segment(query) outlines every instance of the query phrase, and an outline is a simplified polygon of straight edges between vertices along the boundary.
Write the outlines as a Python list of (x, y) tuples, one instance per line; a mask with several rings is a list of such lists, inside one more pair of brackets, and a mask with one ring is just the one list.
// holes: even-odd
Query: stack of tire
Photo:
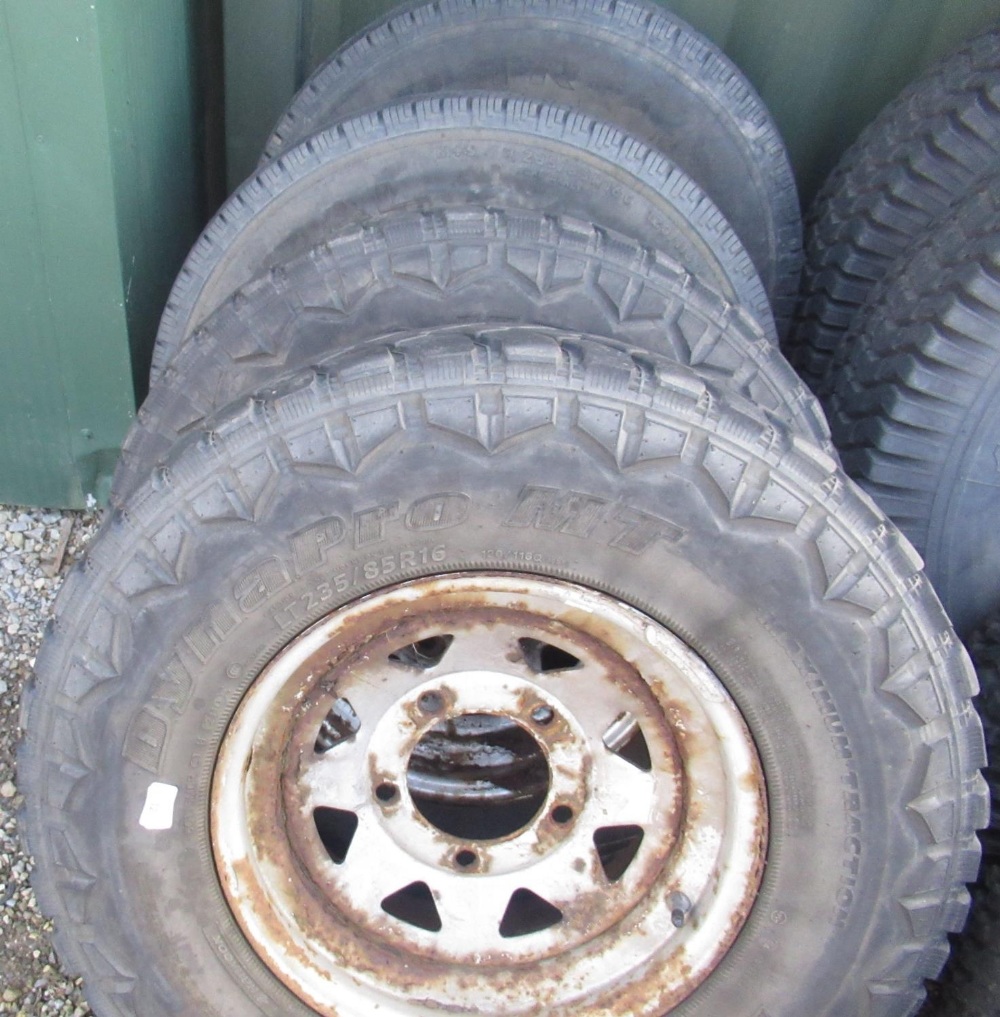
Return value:
[(792, 313), (800, 259), (797, 202), (787, 157), (769, 116), (738, 70), (713, 46), (655, 5), (597, 0), (445, 0), (409, 5), (345, 45), (307, 83), (270, 138), (260, 167), (217, 214), (181, 269), (157, 338), (150, 394), (125, 445), (109, 515), (84, 564), (64, 585), (27, 702), (21, 772), (39, 898), (100, 1016), (572, 1014), (912, 1015), (965, 918), (988, 807), (973, 670), (910, 544), (836, 463), (824, 414), (777, 348)]
[[(1000, 589), (1000, 194), (1000, 28), (992, 28), (940, 62), (885, 109), (845, 155), (820, 194), (810, 218), (803, 296), (789, 342), (792, 359), (824, 404), (844, 467), (901, 529), (924, 558), (928, 575), (961, 636), (970, 643), (979, 674), (994, 802), (999, 791), (997, 760), (1000, 755), (1000, 681), (996, 664)], [(932, 1010), (958, 1017), (978, 1017), (996, 1012), (1000, 974), (996, 943), (1000, 930), (1000, 852), (995, 837), (999, 816), (984, 838), (986, 866), (975, 890), (976, 910)]]

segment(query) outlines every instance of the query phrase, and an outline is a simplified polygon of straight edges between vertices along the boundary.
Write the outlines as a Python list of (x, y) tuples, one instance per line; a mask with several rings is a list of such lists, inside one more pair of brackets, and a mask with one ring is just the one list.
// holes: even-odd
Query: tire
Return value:
[(981, 34), (941, 62), (886, 107), (844, 155), (816, 199), (806, 222), (806, 250), (802, 297), (787, 347), (790, 358), (809, 384), (819, 384), (835, 352), (844, 341), (857, 310), (894, 260), (997, 166), (1000, 155), (1000, 27)]
[(162, 319), (153, 358), (154, 380), (192, 330), (232, 293), (269, 268), (305, 252), (339, 233), (388, 213), (475, 204), (574, 216), (621, 232), (667, 253), (733, 303), (741, 303), (774, 335), (766, 294), (750, 259), (725, 219), (695, 184), (665, 158), (620, 131), (568, 110), (540, 103), (484, 95), (475, 97), (438, 97), (411, 102), (350, 120), (290, 151), (245, 183), (220, 210), (191, 251), (174, 285)]
[[(292, 870), (256, 855), (244, 869), (229, 839), (264, 821), (263, 840), (285, 858), (287, 824), (255, 797), (303, 791), (303, 777), (264, 778), (282, 760), (307, 775), (330, 743), (371, 753), (350, 780), (362, 780), (364, 825), (406, 821), (390, 857), (361, 852), (368, 878), (349, 878), (327, 859), (331, 895), (379, 897), (426, 845), (400, 776), (386, 778), (385, 760), (433, 721), (413, 713), (490, 695), (518, 697), (530, 668), (536, 697), (586, 694), (594, 753), (587, 766), (553, 755), (552, 779), (571, 784), (613, 771), (616, 779), (570, 801), (583, 817), (643, 809), (646, 853), (597, 893), (560, 898), (559, 881), (602, 881), (596, 861), (546, 849), (561, 821), (574, 837), (574, 816), (544, 811), (525, 848), (490, 884), (452, 873), (452, 849), (426, 864), (424, 879), (487, 891), (523, 879), (556, 902), (536, 911), (551, 925), (480, 957), (455, 969), (426, 959), (439, 931), (461, 955), (504, 936), (497, 899), (458, 913), (452, 899), (437, 932), (378, 905), (321, 912), (322, 932), (337, 938), (338, 1014), (454, 1012), (533, 1013), (587, 1017), (619, 1009), (632, 1015), (765, 1012), (774, 1017), (865, 1013), (874, 998), (885, 1017), (912, 1013), (946, 956), (946, 931), (962, 926), (980, 851), (973, 831), (986, 820), (981, 729), (969, 701), (975, 677), (907, 543), (821, 452), (772, 423), (728, 408), (718, 392), (684, 368), (648, 354), (637, 359), (594, 341), (482, 343), (432, 335), (342, 363), (335, 372), (292, 375), (180, 441), (162, 469), (113, 515), (61, 593), (29, 696), (19, 774), (40, 902), (59, 927), (60, 956), (81, 971), (100, 1015), (308, 1014), (260, 956), (301, 985), (267, 949), (292, 932), (253, 925), (259, 879), (280, 895)], [(485, 635), (445, 670), (457, 692), (432, 673), (468, 616)], [(719, 769), (719, 786), (680, 778), (750, 740), (742, 763)], [(531, 710), (531, 724), (572, 745), (576, 729), (558, 705), (547, 718)], [(523, 833), (474, 845), (474, 867), (526, 844)], [(718, 859), (719, 896), (687, 898), (688, 881)], [(312, 697), (324, 680), (363, 697), (359, 706)], [(348, 1006), (344, 970), (362, 979), (370, 995)], [(630, 665), (613, 646), (623, 618), (632, 628)], [(735, 718), (727, 738), (705, 733), (707, 716)], [(446, 685), (427, 706), (419, 668)], [(315, 788), (344, 786), (335, 756)], [(559, 878), (530, 883), (535, 866), (555, 859)], [(268, 734), (293, 719), (304, 747)], [(315, 898), (308, 892), (294, 910), (308, 931)], [(306, 937), (307, 956), (320, 962), (326, 939)], [(453, 924), (477, 913), (467, 946)], [(605, 920), (624, 898), (632, 911), (618, 925)], [(403, 629), (371, 627), (391, 608)], [(616, 716), (617, 689), (636, 705)], [(512, 624), (542, 636), (512, 641)], [(690, 787), (713, 789), (694, 806)], [(235, 925), (245, 920), (259, 955)]]
[(1000, 387), (1000, 176), (994, 176), (980, 192), (970, 196), (892, 268), (863, 308), (825, 382), (823, 399), (846, 471), (863, 486), (910, 539), (926, 561), (927, 572), (960, 633), (967, 633), (1000, 605), (1000, 541), (992, 524), (1000, 504), (1000, 470), (995, 452), (1000, 444), (1000, 419), (996, 412)]
[(331, 351), (376, 342), (389, 333), (471, 322), (501, 324), (525, 322), (617, 338), (635, 347), (669, 355), (789, 423), (800, 433), (832, 452), (824, 413), (776, 348), (747, 314), (735, 309), (666, 257), (587, 224), (529, 213), (468, 210), (395, 216), (321, 246), (244, 286), (199, 327), (197, 341), (186, 344), (155, 385), (127, 437), (113, 482), (112, 503), (119, 504), (167, 452), (181, 432), (243, 393), (267, 384), (275, 370), (307, 366)]
[(987, 749), (988, 763), (984, 770), (991, 794), (991, 814), (989, 827), (980, 833), (986, 860), (1000, 866), (1000, 617), (994, 616), (974, 631), (967, 643), (981, 688), (976, 704), (982, 721)]
[(945, 977), (932, 993), (930, 1002), (919, 1017), (996, 1017), (998, 1000), (1000, 996), (1000, 967), (998, 963), (997, 936), (1000, 925), (1000, 864), (985, 863), (979, 881), (971, 888), (972, 906), (969, 920), (961, 936), (957, 938)]
[(994, 618), (971, 635), (969, 646), (981, 688), (977, 703), (985, 734), (989, 763), (985, 771), (991, 794), (992, 810), (989, 828), (981, 833), (984, 851), (984, 863), (978, 882), (971, 888), (972, 904), (969, 920), (961, 935), (955, 937), (950, 958), (940, 983), (932, 988), (928, 1005), (921, 1013), (921, 1017), (995, 1017), (1000, 996), (1000, 954), (997, 950), (997, 941), (1000, 934), (1000, 623)]
[(531, 99), (568, 105), (616, 126), (665, 154), (706, 192), (731, 224), (750, 255), (768, 293), (780, 334), (788, 323), (797, 293), (801, 266), (801, 222), (794, 177), (783, 142), (770, 115), (746, 78), (719, 48), (675, 16), (650, 2), (608, 3), (604, 0), (541, 0), (528, 5), (515, 1), (452, 0), (430, 3), (421, 1), (393, 11), (346, 43), (313, 73), (280, 119), (264, 150), (264, 161), (272, 160), (303, 140), (345, 118), (394, 102), (446, 89), (500, 91)]

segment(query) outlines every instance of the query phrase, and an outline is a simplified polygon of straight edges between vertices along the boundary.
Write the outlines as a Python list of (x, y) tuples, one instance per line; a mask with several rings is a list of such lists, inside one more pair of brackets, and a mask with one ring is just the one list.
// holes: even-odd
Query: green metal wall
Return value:
[(158, 318), (173, 276), (197, 232), (201, 215), (192, 3), (179, 0), (0, 0), (0, 293), (0, 501), (49, 506), (81, 506), (89, 493), (105, 494), (122, 437), (134, 413), (136, 383), (141, 389)]
[[(750, 78), (774, 114), (790, 149), (804, 199), (811, 196), (838, 156), (876, 112), (928, 63), (1000, 16), (1000, 0), (670, 0), (662, 3), (721, 45)], [(270, 129), (298, 84), (335, 45), (397, 5), (395, 0), (224, 0), (226, 39), (228, 177), (232, 187), (251, 172)]]
[[(79, 507), (88, 494), (105, 494), (120, 442), (143, 392), (155, 327), (171, 281), (212, 202), (211, 179), (221, 177), (222, 107), (204, 98), (225, 88), (225, 154), (230, 187), (250, 173), (272, 125), (303, 78), (341, 41), (395, 5), (395, 0), (0, 0), (0, 361), (0, 502)], [(838, 155), (876, 111), (931, 60), (1000, 16), (1000, 0), (674, 0), (669, 6), (724, 47), (750, 77), (774, 113), (792, 152), (804, 199), (809, 198)]]

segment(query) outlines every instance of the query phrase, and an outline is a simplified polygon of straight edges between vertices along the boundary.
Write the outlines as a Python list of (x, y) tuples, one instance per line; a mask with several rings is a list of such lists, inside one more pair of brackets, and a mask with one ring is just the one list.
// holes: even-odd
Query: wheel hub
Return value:
[(236, 918), (265, 963), (301, 998), (323, 1015), (366, 1014), (376, 1002), (388, 1013), (482, 1012), (484, 998), (496, 1015), (536, 1012), (610, 1013), (627, 997), (629, 1014), (661, 1013), (691, 992), (726, 954), (758, 891), (766, 839), (766, 812), (760, 767), (748, 732), (730, 696), (698, 656), (663, 627), (610, 597), (554, 580), (495, 574), (472, 574), (415, 581), (374, 595), (329, 616), (292, 642), (263, 670), (238, 709), (221, 748), (213, 792), (213, 847), (225, 891)]

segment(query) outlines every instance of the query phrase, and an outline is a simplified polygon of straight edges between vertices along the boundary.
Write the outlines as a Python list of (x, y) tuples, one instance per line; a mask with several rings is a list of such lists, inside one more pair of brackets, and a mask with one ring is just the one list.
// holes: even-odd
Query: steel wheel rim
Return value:
[[(211, 819), (213, 850), (225, 895), (238, 922), (265, 965), (302, 1000), (322, 1015), (435, 1013), (445, 1004), (455, 1012), (510, 1014), (545, 1012), (661, 1014), (691, 993), (722, 960), (746, 919), (759, 887), (766, 847), (767, 815), (762, 773), (751, 736), (733, 700), (700, 657), (663, 626), (614, 598), (563, 581), (518, 575), (471, 573), (413, 581), (372, 595), (334, 612), (288, 644), (264, 669), (244, 697), (223, 740), (213, 784)], [(485, 716), (484, 729), (522, 730), (548, 766), (544, 793), (534, 816), (501, 836), (472, 837), (442, 830), (420, 810), (423, 770), (413, 779), (414, 749), (450, 718), (474, 729)], [(462, 786), (473, 795), (499, 784), (488, 767)], [(538, 775), (538, 760), (529, 752), (514, 762)]]

